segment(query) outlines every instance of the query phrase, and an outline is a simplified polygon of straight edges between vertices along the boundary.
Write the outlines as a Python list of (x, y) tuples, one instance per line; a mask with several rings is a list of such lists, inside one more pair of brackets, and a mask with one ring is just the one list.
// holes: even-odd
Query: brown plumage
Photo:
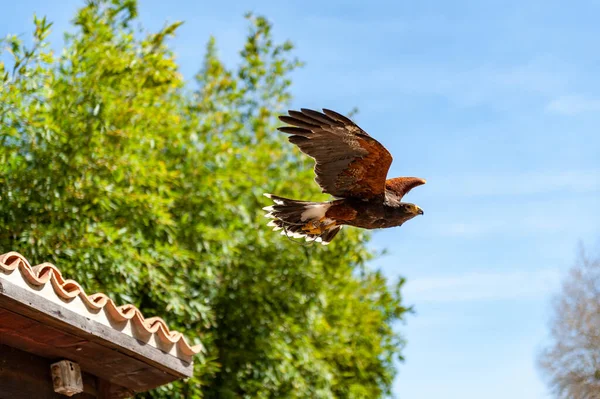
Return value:
[(282, 132), (290, 134), (289, 141), (298, 146), (300, 150), (315, 160), (315, 180), (324, 193), (332, 194), (337, 200), (322, 203), (293, 200), (268, 194), (264, 194), (273, 200), (275, 205), (264, 208), (268, 212), (266, 216), (273, 219), (268, 225), (293, 237), (305, 237), (307, 241), (317, 241), (327, 245), (345, 224), (367, 229), (384, 228), (398, 226), (417, 215), (424, 213), (419, 207), (413, 204), (401, 202), (402, 197), (415, 187), (426, 183), (424, 179), (413, 177), (401, 177), (385, 180), (393, 157), (382, 145), (348, 118), (331, 110), (323, 109), (323, 113), (307, 109), (299, 111), (288, 111), (289, 116), (280, 116), (280, 120), (290, 125), (278, 128)]

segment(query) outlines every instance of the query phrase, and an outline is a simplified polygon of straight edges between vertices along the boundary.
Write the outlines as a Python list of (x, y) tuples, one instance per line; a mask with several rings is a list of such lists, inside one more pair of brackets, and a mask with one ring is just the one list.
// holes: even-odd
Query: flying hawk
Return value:
[(328, 244), (344, 225), (368, 229), (386, 228), (399, 226), (416, 216), (423, 214), (423, 210), (414, 204), (402, 202), (402, 198), (413, 188), (426, 183), (424, 179), (413, 177), (399, 177), (385, 180), (393, 158), (386, 148), (348, 118), (334, 111), (323, 109), (323, 113), (307, 109), (298, 111), (287, 111), (289, 115), (279, 116), (280, 120), (290, 125), (278, 128), (282, 132), (290, 134), (289, 141), (298, 146), (300, 150), (315, 160), (315, 180), (324, 193), (331, 194), (335, 199), (328, 202), (312, 202), (288, 199), (270, 194), (264, 195), (273, 200), (274, 205), (264, 208), (267, 217), (273, 219), (268, 225), (285, 235)]

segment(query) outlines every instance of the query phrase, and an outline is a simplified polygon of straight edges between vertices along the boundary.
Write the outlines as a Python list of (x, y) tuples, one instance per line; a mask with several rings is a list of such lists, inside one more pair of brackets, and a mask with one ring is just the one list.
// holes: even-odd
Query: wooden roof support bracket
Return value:
[(51, 365), (51, 373), (54, 390), (55, 392), (63, 395), (70, 396), (83, 392), (84, 389), (81, 371), (79, 364), (68, 360), (62, 360)]

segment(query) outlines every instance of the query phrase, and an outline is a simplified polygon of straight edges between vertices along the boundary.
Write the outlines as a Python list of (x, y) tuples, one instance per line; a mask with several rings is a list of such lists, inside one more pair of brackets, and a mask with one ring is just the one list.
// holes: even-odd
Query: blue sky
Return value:
[[(234, 64), (247, 29), (242, 15), (250, 10), (272, 19), (277, 39), (292, 39), (306, 67), (294, 73), (294, 107), (329, 108), (344, 112), (358, 106), (357, 123), (389, 148), (395, 158), (390, 176), (413, 175), (426, 178), (429, 183), (406, 196), (424, 209), (426, 214), (398, 228), (375, 233), (372, 245), (389, 253), (373, 263), (390, 277), (407, 276), (405, 298), (417, 310), (400, 329), (409, 341), (394, 389), (399, 398), (524, 399), (549, 397), (535, 365), (535, 356), (545, 338), (550, 296), (558, 290), (560, 278), (574, 261), (579, 240), (592, 247), (600, 244), (600, 109), (599, 1), (500, 1), (342, 2), (222, 1), (212, 2), (141, 0), (141, 20), (149, 29), (158, 29), (166, 21), (186, 20), (173, 44), (185, 76), (190, 78), (200, 65), (208, 35), (215, 34), (223, 59)], [(29, 32), (33, 11), (54, 21), (56, 45), (80, 1), (64, 0), (58, 9), (56, 3), (37, 0), (1, 1), (0, 34)]]

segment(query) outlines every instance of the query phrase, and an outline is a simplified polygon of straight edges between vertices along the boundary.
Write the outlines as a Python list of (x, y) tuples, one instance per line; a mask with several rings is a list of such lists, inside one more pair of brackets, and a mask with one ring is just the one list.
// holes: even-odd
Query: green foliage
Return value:
[(170, 24), (154, 35), (132, 29), (138, 11), (135, 0), (93, 0), (79, 10), (74, 21), (78, 29), (69, 36), (62, 54), (54, 55), (46, 42), (51, 24), (36, 17), (33, 42), (28, 48), (17, 36), (8, 36), (0, 45), (12, 55), (11, 66), (0, 64), (0, 251), (18, 250), (33, 262), (52, 261), (68, 276), (81, 281), (89, 292), (106, 291), (119, 302), (132, 302), (148, 315), (160, 315), (194, 342), (202, 341), (208, 352), (196, 359), (195, 377), (146, 394), (154, 398), (323, 397), (372, 398), (388, 393), (394, 376), (393, 359), (398, 356), (403, 342), (390, 326), (407, 311), (401, 304), (399, 288), (391, 292), (384, 277), (364, 267), (373, 254), (366, 247), (368, 234), (348, 228), (328, 247), (299, 245), (267, 229), (261, 209), (268, 201), (261, 195), (267, 191), (302, 199), (318, 197), (309, 162), (274, 132), (275, 118), (290, 99), (290, 72), (301, 64), (291, 56), (292, 43), (274, 43), (270, 24), (265, 18), (248, 15), (249, 31), (238, 68), (230, 69), (218, 59), (215, 40), (210, 38), (204, 62), (193, 87), (184, 82), (166, 42), (181, 23)]

